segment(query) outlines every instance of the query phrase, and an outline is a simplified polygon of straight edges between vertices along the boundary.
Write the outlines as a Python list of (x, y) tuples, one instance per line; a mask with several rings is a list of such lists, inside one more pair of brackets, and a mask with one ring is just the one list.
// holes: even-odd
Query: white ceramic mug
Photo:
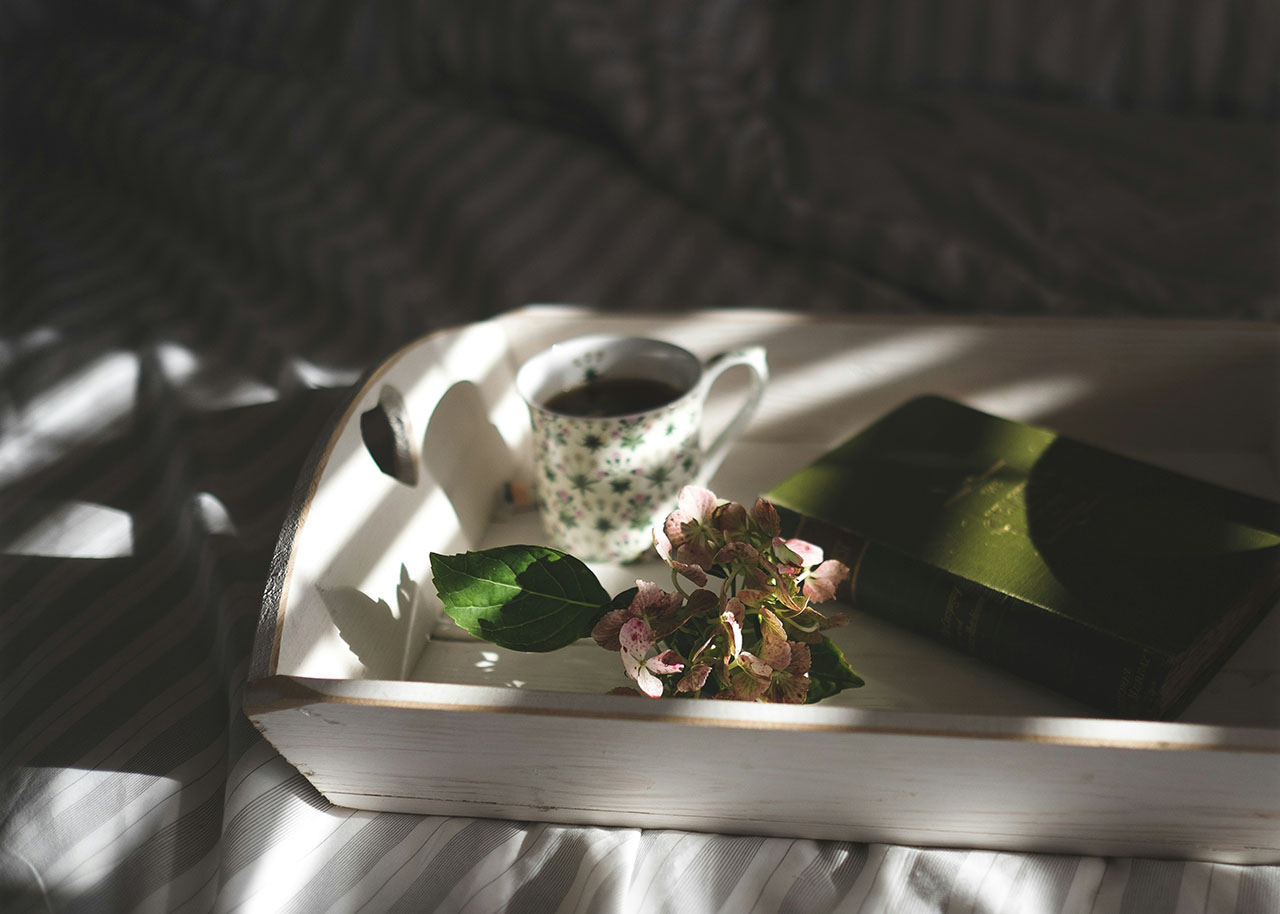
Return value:
[[(651, 528), (675, 508), (678, 491), (688, 483), (706, 484), (759, 406), (768, 372), (764, 347), (752, 347), (716, 356), (704, 365), (695, 355), (674, 344), (653, 339), (595, 334), (558, 343), (529, 359), (517, 372), (516, 389), (529, 407), (533, 430), (534, 468), (538, 503), (544, 525), (554, 545), (586, 561), (627, 561), (642, 557), (652, 546)], [(723, 372), (739, 364), (750, 368), (753, 375), (742, 406), (708, 444), (703, 444), (703, 409), (712, 384)], [(660, 402), (629, 409), (627, 396), (594, 401), (595, 414), (582, 416), (580, 408), (594, 390), (619, 389), (639, 395), (655, 382), (670, 385), (670, 393)], [(561, 394), (577, 389), (579, 404), (569, 404)]]

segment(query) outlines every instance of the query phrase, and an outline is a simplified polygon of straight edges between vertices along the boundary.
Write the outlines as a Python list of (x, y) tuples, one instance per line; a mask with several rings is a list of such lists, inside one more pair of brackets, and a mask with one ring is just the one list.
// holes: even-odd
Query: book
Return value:
[(784, 534), (808, 539), (852, 569), (840, 596), (851, 606), (923, 634), (1117, 717), (1163, 719), (1176, 716), (1280, 597), (1280, 504), (1176, 473), (1039, 427), (996, 417), (942, 397), (926, 396), (909, 401), (765, 493), (784, 519)]

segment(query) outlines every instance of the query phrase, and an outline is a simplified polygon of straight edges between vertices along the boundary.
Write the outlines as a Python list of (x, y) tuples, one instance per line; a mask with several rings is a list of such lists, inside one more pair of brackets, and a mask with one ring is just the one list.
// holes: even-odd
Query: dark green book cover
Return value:
[(1280, 504), (1216, 486), (1025, 424), (998, 418), (939, 396), (911, 400), (766, 493), (795, 534), (816, 543), (853, 568), (846, 601), (1115, 715), (1159, 719), (1176, 715), (1280, 596)]

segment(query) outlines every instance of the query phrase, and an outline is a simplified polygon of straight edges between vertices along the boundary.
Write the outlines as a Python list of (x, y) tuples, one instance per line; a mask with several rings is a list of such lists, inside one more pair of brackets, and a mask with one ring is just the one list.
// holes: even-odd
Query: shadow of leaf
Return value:
[(346, 586), (317, 589), (341, 637), (365, 668), (366, 674), (370, 679), (404, 679), (410, 659), (417, 653), (411, 641), (419, 608), (419, 589), (402, 563), (397, 590), (397, 608), (394, 612), (385, 600), (375, 600), (355, 587)]

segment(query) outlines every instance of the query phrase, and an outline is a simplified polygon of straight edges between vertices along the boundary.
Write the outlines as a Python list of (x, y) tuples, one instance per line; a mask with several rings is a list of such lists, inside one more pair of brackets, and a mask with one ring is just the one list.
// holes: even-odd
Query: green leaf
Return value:
[(467, 631), (499, 646), (515, 650), (544, 652), (559, 649), (590, 633), (592, 627), (608, 608), (610, 598), (594, 574), (581, 561), (565, 553), (545, 546), (514, 545), (447, 556), (431, 553), (430, 558), (434, 582), (445, 612)]
[(864, 681), (851, 668), (841, 650), (825, 635), (819, 643), (810, 645), (811, 663), (809, 674), (810, 682), (806, 697), (806, 703), (814, 703), (837, 694), (847, 688), (856, 688), (864, 685)]

